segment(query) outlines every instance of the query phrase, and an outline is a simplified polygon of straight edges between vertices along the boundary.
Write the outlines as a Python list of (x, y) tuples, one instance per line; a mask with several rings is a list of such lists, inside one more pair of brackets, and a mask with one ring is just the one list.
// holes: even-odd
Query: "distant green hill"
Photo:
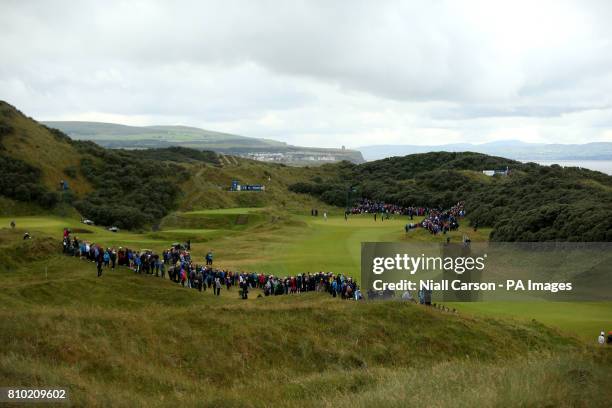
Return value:
[(145, 148), (163, 148), (173, 146), (179, 146), (202, 150), (211, 150), (219, 153), (230, 154), (268, 161), (276, 161), (292, 165), (319, 164), (346, 160), (356, 163), (364, 162), (361, 152), (353, 150), (305, 147), (295, 146), (269, 139), (254, 138), (184, 126), (131, 126), (109, 123), (69, 121), (48, 121), (44, 124), (50, 127), (59, 129), (74, 139), (94, 141), (102, 146), (112, 148), (140, 149)]
[(516, 160), (529, 161), (572, 160), (600, 160), (605, 161), (612, 160), (612, 142), (594, 142), (582, 144), (563, 144), (527, 143), (515, 140), (506, 140), (479, 144), (463, 143), (440, 145), (377, 145), (365, 146), (356, 148), (362, 152), (366, 160), (378, 160), (389, 157), (440, 151), (451, 152), (471, 151), (490, 155), (508, 157)]
[(287, 146), (286, 143), (265, 139), (253, 138), (185, 126), (130, 126), (111, 123), (75, 121), (45, 121), (47, 126), (59, 129), (74, 139), (81, 140), (90, 140), (102, 145), (117, 145), (111, 147), (140, 147), (139, 142), (165, 144), (163, 143), (180, 144), (193, 143), (205, 145), (209, 148), (225, 148), (233, 146), (265, 148), (273, 146), (278, 147)]

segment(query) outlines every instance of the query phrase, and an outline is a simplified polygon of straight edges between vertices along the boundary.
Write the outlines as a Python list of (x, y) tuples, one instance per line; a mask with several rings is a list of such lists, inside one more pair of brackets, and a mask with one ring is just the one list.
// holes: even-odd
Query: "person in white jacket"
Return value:
[(598, 339), (598, 343), (601, 345), (603, 345), (605, 342), (605, 334), (603, 330), (600, 334), (600, 335)]

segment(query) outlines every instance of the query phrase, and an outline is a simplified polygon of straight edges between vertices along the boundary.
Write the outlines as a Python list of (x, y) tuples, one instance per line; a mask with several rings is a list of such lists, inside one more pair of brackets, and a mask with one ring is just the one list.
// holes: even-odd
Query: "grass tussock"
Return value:
[(168, 281), (136, 275), (124, 269), (106, 271), (102, 279), (96, 278), (93, 264), (55, 255), (43, 261), (4, 271), (0, 287), (0, 383), (23, 386), (69, 386), (74, 406), (383, 406), (431, 405), (436, 406), (563, 406), (599, 406), (609, 397), (610, 355), (587, 349), (578, 341), (537, 322), (520, 322), (463, 316), (398, 302), (345, 302), (319, 294), (239, 300), (236, 291), (223, 291), (221, 298), (176, 286)]

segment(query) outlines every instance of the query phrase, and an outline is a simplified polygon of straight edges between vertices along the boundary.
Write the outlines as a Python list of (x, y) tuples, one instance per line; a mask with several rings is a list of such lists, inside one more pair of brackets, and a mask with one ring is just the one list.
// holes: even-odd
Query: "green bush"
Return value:
[(34, 167), (21, 160), (17, 159), (6, 153), (2, 152), (0, 155), (0, 194), (6, 197), (25, 202), (34, 202), (46, 208), (52, 208), (59, 200), (57, 194), (49, 191), (41, 184), (41, 173), (40, 169)]
[[(147, 157), (159, 157), (164, 149), (157, 149), (150, 154), (139, 151), (107, 150), (90, 142), (74, 142), (75, 146), (85, 155), (80, 164), (81, 173), (93, 184), (96, 190), (75, 203), (75, 207), (86, 217), (101, 225), (115, 225), (121, 228), (137, 228), (157, 222), (175, 206), (180, 190), (179, 184), (189, 177), (189, 173), (181, 165), (161, 160), (154, 160)], [(179, 149), (182, 155), (191, 154), (195, 157), (200, 157), (198, 153), (187, 153), (185, 149)]]

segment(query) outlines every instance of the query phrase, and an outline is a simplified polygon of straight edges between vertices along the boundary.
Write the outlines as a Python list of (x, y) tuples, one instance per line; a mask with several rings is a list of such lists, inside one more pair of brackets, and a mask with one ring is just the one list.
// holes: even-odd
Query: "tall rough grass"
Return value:
[(180, 287), (160, 279), (136, 275), (125, 269), (105, 271), (103, 278), (96, 278), (93, 263), (52, 255), (44, 260), (27, 262), (0, 272), (0, 384), (8, 386), (69, 387), (73, 406), (390, 406), (602, 406), (609, 401), (612, 360), (610, 349), (587, 349), (579, 341), (536, 322), (521, 322), (461, 316), (415, 305), (395, 302), (354, 303), (315, 294), (239, 300), (236, 290), (222, 292), (221, 298)]

